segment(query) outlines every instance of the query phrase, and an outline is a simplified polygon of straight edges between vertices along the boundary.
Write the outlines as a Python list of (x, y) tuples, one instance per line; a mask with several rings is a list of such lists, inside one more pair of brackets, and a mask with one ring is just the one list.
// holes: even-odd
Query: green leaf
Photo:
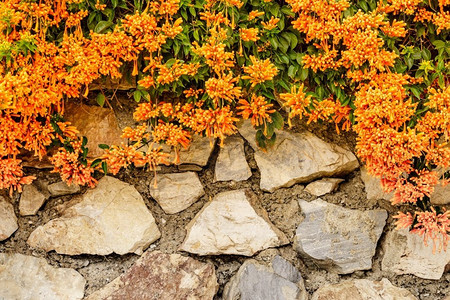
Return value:
[(98, 159), (96, 159), (91, 163), (91, 167), (94, 168), (98, 166), (102, 161), (99, 157)]
[(100, 94), (99, 92), (96, 98), (97, 104), (102, 107), (104, 106), (105, 100), (105, 96), (104, 94), (100, 92)]
[(118, 5), (118, 0), (111, 0), (111, 2), (113, 6), (113, 8), (116, 8)]
[(278, 4), (274, 2), (272, 2), (272, 4), (269, 8), (270, 13), (275, 17), (279, 16), (278, 15), (278, 11), (279, 13), (280, 8), (279, 4)]
[(283, 128), (284, 124), (284, 120), (282, 116), (279, 112), (273, 112), (275, 113), (271, 114), (272, 123), (276, 129), (282, 130), (281, 129)]
[(444, 41), (440, 40), (436, 40), (431, 43), (437, 48), (435, 49), (440, 49), (445, 47), (446, 45), (446, 43)]
[(134, 100), (139, 103), (141, 99), (142, 95), (140, 90), (135, 90), (133, 94)]
[(426, 60), (430, 60), (431, 58), (431, 52), (427, 49), (423, 49), (422, 52), (422, 57)]
[(271, 37), (270, 39), (269, 37), (269, 41), (275, 51), (276, 49), (277, 51), (279, 44), (276, 38), (275, 37)]
[(98, 144), (98, 147), (101, 149), (105, 150), (110, 148), (109, 145), (105, 144)]
[(107, 163), (103, 161), (101, 164), (102, 165), (102, 169), (105, 174), (107, 174), (108, 169), (107, 164)]
[(266, 138), (265, 138), (263, 133), (261, 129), (260, 129), (256, 131), (255, 139), (258, 146), (259, 147), (263, 149), (266, 149), (267, 145), (266, 144)]
[(88, 141), (87, 137), (85, 136), (83, 136), (82, 139), (82, 145), (81, 146), (82, 148), (85, 147)]
[(272, 123), (265, 123), (265, 127), (263, 132), (266, 138), (271, 138), (274, 133), (275, 128)]
[(114, 23), (110, 21), (100, 21), (95, 27), (94, 31), (97, 33), (104, 33), (106, 30), (114, 25)]
[(308, 69), (304, 68), (302, 68), (300, 75), (300, 79), (301, 81), (305, 81), (308, 77)]

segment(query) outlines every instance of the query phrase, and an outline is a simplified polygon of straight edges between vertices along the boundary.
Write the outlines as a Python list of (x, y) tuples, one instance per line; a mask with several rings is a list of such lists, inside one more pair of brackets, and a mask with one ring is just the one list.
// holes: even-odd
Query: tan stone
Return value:
[(92, 106), (76, 103), (72, 101), (67, 101), (65, 104), (65, 109), (64, 118), (75, 126), (76, 126), (80, 133), (79, 136), (86, 136), (88, 140), (87, 146), (89, 149), (88, 157), (97, 157), (103, 154), (105, 152), (97, 146), (100, 144), (119, 145), (123, 142), (127, 141), (120, 137), (122, 133), (120, 129), (114, 112), (110, 109), (104, 108), (97, 106)]
[(340, 183), (344, 181), (343, 179), (335, 178), (325, 178), (313, 182), (309, 184), (308, 184), (304, 190), (309, 193), (316, 196), (321, 196), (330, 193), (334, 191), (338, 188), (339, 184)]
[(48, 190), (52, 196), (57, 197), (55, 196), (60, 196), (72, 194), (79, 193), (81, 189), (79, 185), (74, 184), (68, 185), (65, 182), (61, 181), (48, 185)]
[(45, 202), (49, 197), (49, 193), (46, 191), (41, 191), (33, 182), (32, 184), (24, 186), (20, 198), (19, 207), (20, 215), (25, 216), (31, 215), (35, 215), (40, 208)]
[(113, 177), (105, 176), (99, 182), (97, 187), (88, 191), (74, 201), (73, 205), (63, 211), (62, 216), (52, 220), (32, 232), (27, 242), (31, 246), (49, 251), (54, 250), (61, 254), (75, 255), (82, 254), (90, 254), (105, 255), (113, 253), (122, 254), (134, 252), (140, 254), (153, 242), (159, 238), (161, 234), (151, 213), (147, 208), (141, 196), (134, 187)]
[(245, 157), (244, 147), (244, 143), (242, 138), (235, 136), (225, 138), (223, 147), (221, 148), (216, 162), (215, 169), (214, 181), (240, 181), (247, 180), (252, 174)]

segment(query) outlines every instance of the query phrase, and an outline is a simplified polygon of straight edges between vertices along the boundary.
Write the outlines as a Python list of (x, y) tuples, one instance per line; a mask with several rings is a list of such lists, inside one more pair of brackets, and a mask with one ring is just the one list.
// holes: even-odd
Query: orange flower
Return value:
[(239, 29), (241, 38), (243, 41), (251, 41), (255, 42), (259, 40), (258, 33), (258, 29), (256, 28), (247, 28), (249, 29), (243, 28), (241, 28)]
[(134, 145), (129, 146), (123, 144), (120, 146), (113, 145), (108, 149), (104, 149), (105, 153), (101, 157), (102, 160), (107, 163), (108, 171), (114, 175), (116, 175), (122, 168), (126, 168), (133, 163), (136, 167), (144, 164), (144, 156), (142, 152), (137, 150)]
[(9, 188), (11, 197), (14, 190), (21, 192), (22, 190), (22, 185), (29, 184), (37, 177), (31, 176), (24, 176), (22, 168), (20, 164), (21, 160), (9, 158), (4, 158), (0, 160), (0, 189), (4, 189)]
[(248, 20), (250, 21), (260, 16), (262, 16), (266, 13), (262, 12), (261, 12), (257, 10), (254, 10), (250, 12), (248, 16)]
[(277, 27), (277, 25), (276, 25), (280, 20), (279, 18), (275, 18), (272, 16), (270, 20), (267, 22), (261, 22), (261, 23), (266, 30), (271, 30)]
[(231, 72), (227, 75), (223, 75), (218, 78), (213, 78), (208, 79), (205, 83), (205, 90), (208, 94), (214, 101), (215, 105), (218, 105), (219, 100), (223, 100), (231, 102), (241, 97), (241, 87), (237, 87), (233, 85), (238, 81), (238, 78), (233, 78), (233, 74)]
[(264, 82), (268, 80), (272, 80), (274, 76), (278, 75), (278, 71), (275, 65), (271, 63), (269, 59), (262, 61), (258, 60), (255, 56), (250, 56), (251, 61), (253, 65), (243, 67), (244, 71), (247, 75), (240, 77), (243, 79), (249, 79), (251, 82), (253, 87), (260, 83)]
[(291, 119), (298, 115), (301, 120), (303, 116), (307, 114), (306, 108), (310, 105), (311, 101), (311, 96), (307, 96), (304, 92), (304, 86), (305, 85), (301, 84), (297, 91), (297, 86), (294, 85), (291, 89), (291, 93), (284, 93), (280, 94), (281, 100), (285, 102), (283, 106), (287, 106), (290, 110), (288, 119), (288, 123), (291, 128)]
[(264, 125), (266, 121), (272, 122), (270, 114), (275, 112), (275, 109), (273, 109), (273, 104), (267, 102), (263, 96), (258, 96), (252, 93), (252, 97), (250, 102), (243, 100), (239, 100), (239, 104), (242, 106), (238, 106), (237, 109), (242, 111), (236, 114), (241, 115), (245, 119), (249, 119), (251, 116), (251, 121), (254, 126)]

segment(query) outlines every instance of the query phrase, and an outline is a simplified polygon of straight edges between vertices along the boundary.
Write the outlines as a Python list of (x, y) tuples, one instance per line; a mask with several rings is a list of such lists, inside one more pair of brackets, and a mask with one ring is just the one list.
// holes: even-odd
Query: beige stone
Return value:
[(425, 245), (422, 236), (410, 232), (406, 229), (394, 230), (388, 232), (384, 245), (383, 243), (384, 254), (382, 262), (382, 270), (393, 272), (398, 275), (411, 274), (421, 278), (439, 280), (442, 276), (446, 265), (450, 263), (450, 246), (447, 245), (446, 251), (437, 251), (439, 245), (436, 245), (436, 250), (433, 254), (433, 241), (431, 240)]
[(240, 181), (247, 180), (252, 174), (245, 157), (244, 147), (244, 143), (242, 138), (236, 136), (232, 136), (225, 139), (223, 147), (221, 148), (216, 162), (215, 169), (214, 181)]
[(84, 294), (84, 289), (86, 281), (78, 272), (73, 269), (67, 268), (55, 268), (48, 264), (45, 259), (19, 254), (10, 254), (0, 253), (0, 299), (41, 300), (58, 299), (71, 300), (82, 299)]
[(2, 241), (8, 238), (18, 229), (17, 218), (14, 212), (14, 209), (12, 204), (6, 201), (5, 197), (0, 196), (0, 241)]
[(393, 286), (389, 280), (384, 278), (380, 281), (373, 281), (365, 279), (358, 279), (345, 281), (337, 284), (331, 284), (320, 287), (312, 296), (311, 300), (387, 300), (418, 300), (412, 293), (405, 289)]
[(310, 182), (317, 178), (337, 176), (347, 174), (358, 168), (359, 164), (357, 159), (353, 153), (338, 146), (324, 142), (316, 136), (309, 132), (295, 133), (284, 131), (278, 131), (276, 141), (274, 146), (264, 151), (256, 145), (255, 136), (255, 131), (250, 122), (245, 121), (240, 127), (239, 131), (243, 137), (247, 140), (255, 151), (254, 157), (261, 173), (261, 177), (260, 186), (262, 190), (272, 192), (277, 189), (283, 187), (289, 187), (297, 183)]
[(20, 198), (19, 207), (20, 215), (25, 216), (31, 215), (35, 215), (40, 208), (45, 202), (49, 197), (49, 193), (46, 191), (41, 191), (33, 182), (32, 184), (24, 186)]
[[(187, 172), (183, 173), (158, 174), (152, 181), (150, 188), (150, 192), (152, 196), (167, 214), (174, 214), (180, 212), (187, 208), (197, 201), (204, 193), (203, 187), (196, 173), (192, 172)], [(157, 184), (155, 188), (155, 179)]]
[(49, 251), (54, 250), (59, 253), (71, 255), (88, 254), (107, 255), (113, 253), (121, 254), (134, 253), (140, 254), (153, 242), (161, 236), (152, 214), (147, 208), (141, 196), (134, 187), (113, 177), (105, 176), (99, 182), (97, 187), (88, 191), (74, 201), (73, 205), (63, 211), (62, 216), (52, 220), (32, 232), (27, 242), (31, 246)]
[(251, 256), (257, 252), (267, 248), (281, 246), (289, 242), (285, 235), (270, 222), (265, 211), (259, 206), (257, 197), (248, 190), (235, 190), (233, 191), (223, 192), (215, 196), (213, 200), (207, 203), (188, 225), (186, 237), (179, 250), (201, 255), (208, 255), (231, 254)]
[(339, 184), (340, 183), (344, 181), (343, 179), (335, 178), (325, 178), (313, 182), (309, 184), (308, 184), (304, 190), (309, 193), (316, 196), (321, 196), (330, 193), (334, 191), (338, 188)]
[(74, 184), (68, 185), (65, 182), (61, 181), (48, 185), (48, 190), (52, 196), (57, 197), (55, 196), (60, 196), (72, 194), (79, 193), (81, 189), (79, 185)]
[(197, 165), (202, 167), (206, 166), (210, 156), (212, 152), (215, 141), (207, 137), (203, 137), (198, 135), (194, 135), (193, 139), (188, 149), (181, 148), (180, 153), (180, 164), (185, 164), (189, 165), (190, 164)]

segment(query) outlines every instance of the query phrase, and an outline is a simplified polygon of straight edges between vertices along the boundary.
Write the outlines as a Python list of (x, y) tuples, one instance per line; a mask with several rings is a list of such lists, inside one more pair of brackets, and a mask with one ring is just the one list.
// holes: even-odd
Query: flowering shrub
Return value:
[[(169, 155), (154, 145), (165, 144), (176, 149), (172, 162), (178, 163), (178, 152), (181, 147), (187, 148), (195, 133), (222, 140), (237, 131), (236, 122), (241, 118), (250, 120), (257, 130), (256, 137), (259, 147), (270, 147), (276, 139), (275, 129), (281, 129), (285, 123), (276, 106), (280, 103), (289, 110), (287, 121), (290, 126), (292, 118), (307, 118), (307, 122), (332, 121), (338, 130), (354, 130), (357, 134), (357, 153), (372, 175), (379, 177), (386, 192), (394, 191), (393, 204), (402, 205), (407, 212), (396, 215), (398, 228), (404, 227), (433, 240), (434, 245), (447, 246), (450, 229), (450, 214), (445, 209), (431, 204), (430, 197), (436, 185), (449, 183), (450, 163), (449, 133), (450, 129), (449, 42), (450, 17), (447, 0), (413, 1), (288, 0), (284, 3), (267, 0), (157, 0), (153, 1), (97, 0), (4, 0), (0, 4), (0, 125), (3, 131), (0, 137), (0, 188), (20, 191), (22, 185), (30, 183), (34, 179), (23, 174), (19, 155), (29, 150), (41, 159), (49, 148), (60, 147), (50, 160), (67, 183), (95, 185), (94, 173), (101, 170), (115, 174), (130, 165), (145, 166), (154, 171), (158, 164), (169, 164)], [(76, 129), (60, 117), (64, 115), (63, 99), (87, 96), (89, 84), (102, 77), (118, 78), (128, 71), (127, 65), (133, 66), (128, 75), (136, 76), (138, 85), (132, 96), (139, 104), (133, 116), (141, 125), (123, 130), (123, 137), (128, 139), (128, 145), (102, 145), (106, 154), (94, 160), (87, 159), (86, 139), (78, 139)], [(100, 106), (106, 101), (103, 92), (96, 97)], [(147, 152), (141, 151), (143, 145), (149, 145)]]

